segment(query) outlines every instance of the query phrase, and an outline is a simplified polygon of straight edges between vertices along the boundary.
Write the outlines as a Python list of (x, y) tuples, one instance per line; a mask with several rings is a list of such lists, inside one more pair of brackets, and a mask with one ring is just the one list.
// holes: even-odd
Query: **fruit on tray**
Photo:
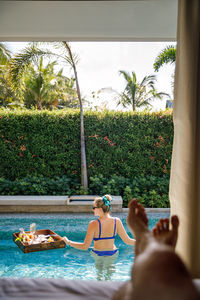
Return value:
[(52, 236), (48, 234), (49, 235), (42, 234), (38, 234), (40, 235), (35, 234), (36, 230), (36, 223), (35, 225), (34, 223), (30, 225), (30, 233), (25, 233), (23, 228), (20, 228), (20, 232), (18, 236), (15, 240), (15, 242), (18, 241), (22, 242), (23, 244), (28, 245), (44, 243), (54, 242), (54, 240)]

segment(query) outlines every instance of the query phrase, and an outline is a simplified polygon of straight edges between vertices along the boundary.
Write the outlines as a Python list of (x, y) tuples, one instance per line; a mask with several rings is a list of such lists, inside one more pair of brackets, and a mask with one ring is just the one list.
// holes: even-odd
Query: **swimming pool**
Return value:
[[(24, 254), (12, 240), (12, 233), (18, 231), (22, 226), (27, 232), (31, 223), (36, 223), (38, 229), (50, 229), (62, 236), (67, 235), (68, 238), (75, 241), (83, 241), (86, 233), (89, 221), (95, 218), (90, 214), (63, 214), (58, 214), (0, 214), (0, 277), (11, 277), (16, 278), (25, 277), (56, 278), (94, 280), (104, 280), (125, 281), (130, 278), (130, 273), (134, 256), (133, 248), (124, 244), (118, 236), (116, 239), (116, 246), (120, 249), (119, 254), (114, 261), (100, 260), (95, 262), (90, 250), (84, 251), (78, 250), (67, 246), (64, 248)], [(148, 214), (149, 220), (149, 228), (153, 227), (159, 218), (164, 217), (169, 217), (168, 213), (153, 214)], [(113, 214), (121, 219), (129, 235), (131, 234), (126, 225), (126, 214)]]

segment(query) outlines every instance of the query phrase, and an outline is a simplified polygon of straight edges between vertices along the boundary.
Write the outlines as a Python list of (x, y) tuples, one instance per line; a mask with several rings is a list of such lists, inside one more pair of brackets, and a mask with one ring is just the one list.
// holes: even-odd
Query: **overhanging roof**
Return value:
[(51, 41), (60, 40), (83, 41), (176, 41), (177, 17), (177, 0), (133, 0), (131, 1), (0, 1), (0, 41)]

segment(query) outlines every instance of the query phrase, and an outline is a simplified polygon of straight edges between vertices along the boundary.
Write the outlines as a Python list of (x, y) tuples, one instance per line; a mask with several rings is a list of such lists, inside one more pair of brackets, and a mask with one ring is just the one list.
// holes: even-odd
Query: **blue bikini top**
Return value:
[(99, 222), (99, 237), (97, 238), (93, 238), (94, 241), (103, 240), (111, 239), (115, 239), (116, 235), (115, 232), (116, 234), (116, 218), (115, 218), (114, 233), (112, 237), (101, 237), (101, 223), (99, 219), (96, 220)]

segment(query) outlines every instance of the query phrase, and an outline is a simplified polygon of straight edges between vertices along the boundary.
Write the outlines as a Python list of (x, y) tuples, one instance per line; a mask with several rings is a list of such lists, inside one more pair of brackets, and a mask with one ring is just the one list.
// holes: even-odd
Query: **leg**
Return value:
[(181, 300), (186, 299), (190, 300), (200, 298), (192, 283), (190, 276), (186, 268), (180, 258), (175, 254), (174, 250), (178, 234), (178, 219), (176, 216), (171, 218), (172, 226), (172, 230), (169, 230), (169, 223), (166, 219), (159, 222), (153, 232), (149, 232), (147, 225), (148, 221), (143, 207), (135, 199), (130, 202), (127, 222), (129, 226), (136, 238), (136, 256), (135, 263), (132, 270), (132, 277), (131, 281), (122, 287), (118, 294), (116, 293), (113, 299), (117, 300), (121, 299), (126, 300), (143, 300), (172, 299)]

